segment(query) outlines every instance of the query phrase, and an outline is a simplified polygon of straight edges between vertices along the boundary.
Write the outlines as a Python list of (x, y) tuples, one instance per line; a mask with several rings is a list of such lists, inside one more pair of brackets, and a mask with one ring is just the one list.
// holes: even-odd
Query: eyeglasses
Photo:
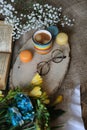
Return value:
[(67, 57), (65, 55), (64, 57), (63, 51), (58, 49), (54, 50), (53, 50), (51, 54), (51, 58), (47, 61), (43, 61), (37, 64), (37, 72), (42, 76), (43, 76), (47, 75), (50, 70), (50, 63), (51, 61), (55, 63), (59, 63), (65, 58)]

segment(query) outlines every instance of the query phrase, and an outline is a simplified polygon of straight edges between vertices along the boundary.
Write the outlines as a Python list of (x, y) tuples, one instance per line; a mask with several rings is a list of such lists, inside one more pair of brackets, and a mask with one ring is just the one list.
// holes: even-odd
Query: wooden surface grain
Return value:
[[(70, 61), (70, 48), (68, 43), (62, 46), (57, 44), (55, 40), (53, 43), (53, 46), (51, 51), (47, 54), (45, 55), (41, 55), (36, 52), (34, 48), (32, 38), (30, 38), (19, 51), (21, 52), (23, 50), (29, 49), (32, 53), (33, 54), (33, 58), (31, 62), (29, 62), (26, 64), (25, 64), (21, 62), (20, 64), (20, 60), (19, 55), (17, 57), (15, 62), (13, 66), (12, 78), (13, 84), (14, 87), (19, 86), (23, 87), (29, 84), (29, 81), (30, 83), (33, 77), (37, 71), (37, 64), (42, 62), (45, 61), (45, 64), (50, 58), (49, 66), (48, 66), (50, 69), (48, 73), (46, 74), (48, 75), (43, 76), (43, 81), (44, 81), (43, 85), (43, 89), (52, 97), (61, 85), (62, 82), (68, 70), (68, 68)], [(52, 59), (53, 58), (52, 56), (52, 52), (56, 51), (57, 53), (57, 54), (61, 52), (59, 51), (58, 50), (58, 49), (63, 51), (63, 55), (67, 58), (64, 58), (61, 62), (57, 63), (54, 63)], [(18, 66), (20, 66), (20, 70), (19, 68)], [(19, 75), (22, 74), (24, 75)]]

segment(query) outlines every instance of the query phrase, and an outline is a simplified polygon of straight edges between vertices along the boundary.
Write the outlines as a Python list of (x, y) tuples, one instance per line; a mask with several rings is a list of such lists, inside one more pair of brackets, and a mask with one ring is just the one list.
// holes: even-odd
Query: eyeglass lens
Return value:
[(56, 63), (58, 63), (62, 61), (64, 57), (63, 52), (61, 50), (57, 49), (55, 50), (51, 53), (52, 61)]
[(63, 52), (61, 50), (57, 49), (55, 50), (51, 53), (51, 59), (47, 61), (43, 61), (37, 64), (37, 72), (41, 75), (43, 76), (47, 74), (50, 70), (50, 62), (52, 61), (56, 63), (60, 63), (64, 58), (66, 58), (66, 56), (64, 56)]
[(39, 74), (44, 76), (45, 75), (49, 72), (50, 68), (49, 62), (42, 61), (42, 63), (41, 61), (38, 65), (37, 63), (37, 71)]

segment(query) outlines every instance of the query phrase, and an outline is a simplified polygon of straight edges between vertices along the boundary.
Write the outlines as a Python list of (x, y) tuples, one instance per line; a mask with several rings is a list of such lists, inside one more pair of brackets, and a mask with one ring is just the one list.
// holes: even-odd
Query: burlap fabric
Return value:
[[(61, 5), (62, 5), (64, 11), (63, 12), (63, 13), (69, 15), (67, 16), (72, 16), (76, 19), (74, 27), (66, 29), (65, 27), (64, 31), (68, 33), (69, 37), (69, 41), (71, 49), (71, 60), (68, 72), (62, 84), (62, 90), (68, 91), (66, 90), (69, 88), (73, 88), (78, 84), (82, 85), (81, 86), (81, 97), (83, 112), (83, 117), (86, 129), (87, 127), (87, 94), (87, 60), (87, 41), (87, 0), (44, 0), (45, 2), (55, 6), (57, 7)], [(32, 31), (25, 34), (17, 41), (16, 41), (14, 53), (16, 54), (16, 53), (21, 46), (30, 38), (33, 32)], [(61, 31), (61, 28), (60, 29)]]

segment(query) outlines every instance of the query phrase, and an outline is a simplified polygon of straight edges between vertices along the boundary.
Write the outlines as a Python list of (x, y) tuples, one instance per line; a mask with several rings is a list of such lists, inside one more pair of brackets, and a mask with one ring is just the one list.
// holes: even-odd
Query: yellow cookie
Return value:
[(60, 44), (58, 45), (63, 45), (67, 43), (68, 43), (68, 35), (67, 34), (62, 32), (63, 33), (59, 33), (56, 38), (56, 43)]

